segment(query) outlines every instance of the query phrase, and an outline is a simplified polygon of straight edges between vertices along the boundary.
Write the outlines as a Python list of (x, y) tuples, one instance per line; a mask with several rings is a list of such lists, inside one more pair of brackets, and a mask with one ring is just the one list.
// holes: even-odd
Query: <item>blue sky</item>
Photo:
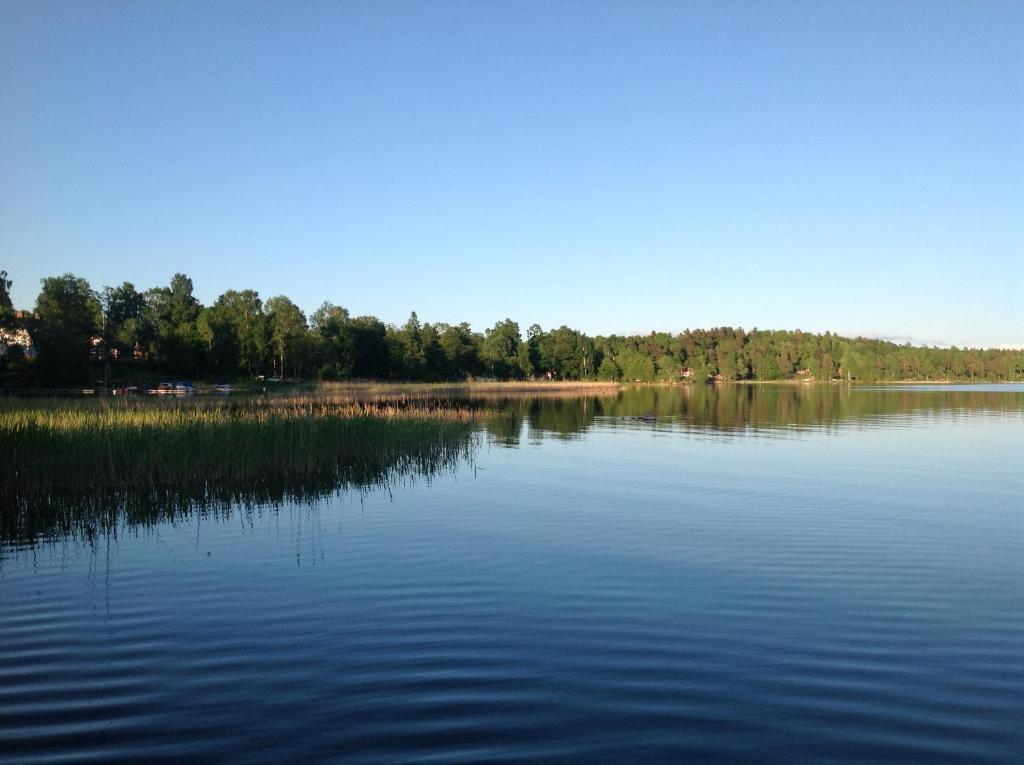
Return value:
[(13, 1), (0, 4), (0, 263), (10, 274), (16, 307), (32, 307), (42, 277), (72, 271), (99, 287), (128, 280), (141, 289), (166, 284), (175, 271), (188, 273), (207, 304), (229, 287), (289, 296), (309, 312), (325, 299), (400, 324), (414, 308), (425, 321), (469, 321), (479, 330), (502, 318), (606, 334), (725, 325), (867, 334), (967, 345), (1024, 344), (1024, 5), (1018, 2), (639, 3), (631, 2), (52, 3)]

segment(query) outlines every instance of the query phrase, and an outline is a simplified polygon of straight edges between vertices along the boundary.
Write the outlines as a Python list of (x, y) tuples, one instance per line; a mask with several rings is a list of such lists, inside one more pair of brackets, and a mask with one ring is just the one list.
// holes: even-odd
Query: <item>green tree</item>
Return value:
[(360, 316), (351, 320), (348, 327), (351, 338), (354, 358), (352, 374), (360, 378), (383, 378), (389, 373), (389, 362), (386, 325), (375, 316)]
[(446, 360), (441, 346), (439, 333), (436, 327), (429, 323), (425, 323), (422, 328), (421, 338), (424, 361), (424, 366), (422, 374), (426, 379), (435, 380), (445, 379), (447, 377)]
[(422, 379), (426, 370), (426, 357), (423, 344), (423, 328), (414, 310), (405, 325), (400, 328), (389, 328), (387, 333), (388, 357), (391, 376), (398, 379)]
[(120, 287), (104, 287), (100, 296), (103, 312), (105, 340), (108, 346), (116, 348), (123, 352), (129, 352), (140, 339), (141, 321), (146, 302), (145, 297), (129, 282), (124, 282)]
[(522, 340), (519, 345), (516, 362), (518, 367), (518, 376), (524, 378), (532, 378), (536, 373), (536, 368), (534, 363), (530, 343), (526, 340)]
[(353, 335), (350, 325), (350, 315), (348, 309), (325, 301), (311, 316), (312, 331), (315, 338), (318, 372), (319, 376), (324, 379), (335, 379), (352, 375), (356, 364), (356, 353)]
[(145, 294), (145, 302), (137, 335), (151, 357), (161, 368), (173, 374), (194, 374), (198, 368), (204, 338), (198, 323), (203, 308), (193, 294), (193, 283), (185, 274), (177, 273), (172, 279), (169, 287), (149, 289)]
[(269, 328), (270, 342), (274, 355), (278, 374), (282, 377), (288, 376), (286, 363), (289, 359), (288, 353), (299, 346), (307, 337), (307, 325), (305, 316), (298, 306), (285, 296), (281, 295), (270, 298), (266, 304), (266, 312)]
[(269, 350), (269, 340), (266, 317), (263, 310), (262, 302), (255, 290), (229, 290), (220, 296), (211, 308), (207, 321), (212, 333), (211, 345), (219, 367), (225, 370), (241, 371), (250, 376), (261, 372)]
[(655, 362), (650, 356), (638, 349), (627, 349), (617, 357), (616, 362), (621, 369), (623, 379), (630, 382), (637, 381), (645, 382), (655, 380)]
[(740, 350), (738, 343), (733, 338), (728, 338), (717, 344), (715, 350), (718, 372), (725, 380), (735, 380), (740, 378), (743, 374)]
[(543, 337), (544, 333), (540, 325), (534, 323), (527, 329), (526, 346), (526, 352), (528, 364), (521, 364), (521, 366), (528, 366), (531, 375), (540, 375), (547, 371), (542, 368), (540, 349), (540, 344)]
[(90, 366), (90, 338), (98, 333), (101, 325), (101, 309), (99, 299), (86, 280), (68, 273), (62, 276), (44, 278), (35, 308), (40, 320), (40, 328), (35, 338), (41, 366), (51, 378), (63, 381), (76, 379), (91, 383)]
[(595, 348), (593, 340), (579, 332), (564, 325), (556, 329), (536, 336), (540, 370), (556, 378), (571, 379), (580, 379), (595, 374), (594, 363)]
[(507, 318), (503, 321), (497, 322), (494, 327), (486, 331), (480, 350), (480, 360), (483, 366), (491, 375), (503, 379), (521, 376), (522, 370), (519, 361), (519, 348), (521, 341), (520, 329), (518, 323)]
[(197, 321), (197, 335), (201, 340), (206, 356), (206, 371), (215, 375), (220, 379), (232, 377), (238, 373), (238, 352), (237, 343), (226, 315), (214, 305), (203, 309)]
[(439, 344), (444, 357), (445, 371), (445, 376), (451, 379), (462, 379), (475, 372), (478, 362), (478, 351), (476, 339), (468, 323), (464, 322), (457, 325), (439, 325)]
[(6, 270), (0, 270), (0, 324), (10, 320), (13, 313), (13, 305), (10, 296), (10, 289), (13, 283), (9, 278)]
[(598, 370), (597, 377), (601, 380), (616, 381), (622, 379), (622, 371), (611, 355), (605, 355), (602, 360)]
[(336, 336), (342, 333), (350, 318), (349, 311), (343, 307), (335, 305), (326, 300), (310, 317), (312, 328), (323, 336)]

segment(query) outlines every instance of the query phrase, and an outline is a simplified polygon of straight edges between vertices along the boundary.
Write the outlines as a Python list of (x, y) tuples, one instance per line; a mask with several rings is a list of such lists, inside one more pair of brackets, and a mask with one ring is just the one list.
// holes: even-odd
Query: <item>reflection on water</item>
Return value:
[(0, 549), (0, 760), (6, 762), (279, 761), (412, 762), (908, 762), (1017, 763), (1024, 748), (1024, 505), (1024, 389), (874, 390), (818, 385), (629, 390), (612, 397), (507, 399), (470, 448), (441, 460), (264, 493), (233, 486), (234, 495), (153, 497), (137, 506), (118, 496), (96, 497), (8, 525)]
[(182, 486), (153, 486), (143, 483), (121, 488), (98, 487), (80, 491), (64, 489), (41, 496), (37, 491), (18, 492), (18, 486), (7, 486), (0, 494), (0, 540), (32, 543), (37, 539), (51, 540), (67, 537), (88, 540), (116, 532), (119, 526), (143, 527), (182, 521), (194, 514), (203, 519), (230, 520), (234, 509), (297, 503), (311, 504), (321, 499), (349, 492), (385, 491), (417, 481), (429, 482), (436, 477), (452, 474), (461, 464), (472, 462), (476, 441), (471, 433), (454, 437), (450, 432), (439, 436), (435, 443), (419, 444), (406, 450), (391, 450), (355, 459), (340, 458), (316, 467), (288, 460), (266, 465), (263, 473), (242, 480), (194, 481)]
[(899, 416), (925, 416), (939, 414), (944, 418), (975, 412), (1021, 412), (1023, 385), (882, 387), (866, 388), (844, 385), (739, 385), (664, 387), (657, 386), (626, 388), (614, 395), (579, 398), (508, 398), (493, 402), (502, 410), (514, 416), (503, 422), (490, 424), (487, 428), (495, 440), (510, 445), (516, 444), (522, 432), (520, 421), (528, 423), (528, 438), (540, 438), (547, 434), (570, 437), (586, 432), (600, 418), (622, 418), (628, 420), (653, 413), (656, 424), (722, 435), (739, 431), (804, 428), (835, 428)]
[[(1024, 409), (1024, 385), (928, 386), (863, 388), (835, 385), (698, 385), (678, 387), (637, 387), (602, 396), (577, 395), (489, 397), (483, 402), (493, 413), (480, 424), (489, 442), (511, 447), (552, 436), (565, 439), (581, 437), (598, 424), (603, 428), (639, 428), (703, 435), (799, 433), (801, 429), (836, 430), (846, 427), (883, 427), (907, 417), (920, 424), (932, 417), (942, 421), (978, 413), (1003, 413), (1019, 416)], [(143, 484), (124, 489), (94, 488), (81, 492), (50, 493), (43, 497), (19, 495), (16, 482), (3, 488), (0, 506), (0, 539), (21, 542), (70, 536), (86, 539), (115, 531), (122, 522), (134, 527), (179, 520), (194, 512), (209, 518), (230, 519), (233, 507), (270, 506), (288, 502), (311, 502), (350, 491), (363, 492), (452, 473), (462, 464), (470, 464), (479, 445), (475, 440), (454, 439), (449, 434), (435, 444), (405, 454), (396, 451), (376, 459), (331, 463), (316, 470), (282, 461), (271, 465), (255, 479), (156, 488)]]

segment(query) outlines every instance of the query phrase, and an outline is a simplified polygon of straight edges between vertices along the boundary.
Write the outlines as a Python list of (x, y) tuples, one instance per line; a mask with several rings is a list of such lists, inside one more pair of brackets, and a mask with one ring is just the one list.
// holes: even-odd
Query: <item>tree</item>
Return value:
[(206, 323), (211, 334), (211, 352), (223, 371), (241, 371), (250, 376), (261, 372), (269, 347), (266, 317), (263, 311), (262, 301), (255, 290), (229, 290), (218, 298), (207, 315)]
[(104, 339), (107, 345), (116, 347), (124, 351), (130, 350), (140, 338), (140, 324), (146, 301), (145, 296), (138, 292), (130, 282), (124, 282), (120, 287), (104, 287), (100, 297), (104, 321)]
[(281, 295), (269, 299), (266, 304), (266, 310), (269, 327), (270, 341), (278, 368), (278, 374), (282, 377), (286, 377), (286, 368), (287, 352), (300, 344), (307, 333), (307, 326), (306, 319), (302, 311), (286, 296)]
[(387, 334), (388, 356), (391, 376), (400, 379), (418, 379), (423, 376), (426, 365), (426, 357), (423, 345), (423, 328), (414, 310), (405, 325), (400, 328), (390, 327)]
[(352, 375), (356, 364), (356, 352), (349, 311), (326, 300), (311, 316), (312, 330), (315, 338), (318, 372), (319, 376), (324, 379), (335, 379)]
[(522, 372), (519, 362), (519, 348), (521, 340), (519, 324), (512, 320), (507, 318), (503, 321), (497, 322), (494, 327), (486, 331), (480, 350), (480, 361), (491, 375), (501, 378), (516, 377), (521, 376)]
[(526, 352), (530, 374), (538, 375), (545, 371), (542, 367), (540, 352), (540, 344), (544, 333), (540, 325), (534, 323), (527, 329)]
[(620, 368), (623, 379), (630, 382), (637, 381), (652, 381), (655, 376), (655, 364), (653, 359), (648, 355), (637, 349), (630, 349), (623, 352), (616, 360), (616, 364)]
[(350, 318), (349, 311), (343, 307), (335, 305), (326, 300), (310, 317), (312, 329), (323, 336), (335, 336), (341, 333)]
[(533, 359), (529, 342), (524, 340), (520, 342), (517, 354), (516, 363), (518, 367), (518, 376), (526, 378), (532, 378), (536, 373), (536, 368)]
[(6, 270), (0, 270), (0, 323), (8, 320), (13, 312), (13, 305), (10, 296), (10, 289), (13, 283), (9, 278)]
[(201, 339), (205, 352), (207, 372), (212, 372), (220, 379), (225, 379), (238, 373), (238, 351), (236, 339), (225, 314), (213, 305), (203, 309), (197, 322), (197, 334)]
[(734, 380), (743, 376), (740, 358), (740, 349), (737, 342), (732, 339), (727, 339), (716, 345), (716, 357), (718, 372), (722, 377), (728, 380)]
[(389, 362), (387, 339), (387, 329), (383, 322), (375, 316), (360, 316), (351, 320), (349, 326), (354, 358), (353, 375), (362, 378), (384, 377), (388, 374)]
[(447, 378), (446, 359), (440, 343), (440, 336), (437, 328), (429, 323), (424, 323), (421, 334), (424, 363), (423, 376), (428, 379), (436, 380)]
[(456, 326), (446, 325), (438, 325), (439, 335), (438, 341), (444, 358), (444, 376), (453, 379), (462, 379), (474, 372), (478, 363), (478, 351), (476, 339), (468, 323), (464, 322)]
[(145, 297), (129, 282), (125, 282), (118, 287), (105, 287), (101, 294), (106, 319), (114, 326), (119, 326), (131, 319), (138, 319), (145, 305)]
[[(7, 278), (6, 270), (0, 270), (0, 329), (10, 325), (14, 315), (12, 302), (9, 295), (9, 291), (12, 284), (11, 280)], [(0, 332), (0, 370), (5, 369), (8, 361), (16, 358), (20, 360), (22, 356), (22, 347), (18, 345), (9, 346)]]
[(50, 277), (42, 279), (42, 289), (37, 299), (35, 309), (40, 319), (40, 327), (35, 339), (38, 350), (40, 364), (53, 377), (64, 380), (79, 379), (90, 383), (90, 339), (99, 331), (101, 311), (99, 299), (86, 280), (68, 273), (58, 277)]
[(375, 316), (351, 317), (345, 308), (326, 302), (309, 317), (309, 328), (301, 310), (285, 296), (274, 297), (264, 306), (255, 290), (226, 291), (213, 306), (204, 309), (194, 295), (192, 280), (176, 273), (168, 285), (140, 293), (129, 281), (95, 295), (84, 280), (69, 274), (46, 279), (37, 306), (44, 316), (38, 328), (32, 319), (13, 320), (8, 273), (0, 269), (0, 323), (32, 335), (40, 355), (39, 377), (52, 384), (84, 378), (89, 357), (88, 340), (101, 332), (107, 347), (129, 350), (140, 344), (148, 353), (150, 366), (170, 374), (254, 374), (270, 363), (278, 374), (302, 375), (302, 369), (314, 369), (322, 377), (390, 378), (415, 380), (458, 379), (481, 373), (507, 379), (543, 375), (564, 379), (678, 380), (685, 366), (687, 379), (697, 381), (720, 375), (725, 379), (788, 380), (804, 369), (823, 381), (837, 376), (862, 382), (897, 379), (1019, 379), (1024, 373), (1024, 355), (1019, 350), (919, 348), (870, 338), (843, 338), (828, 332), (822, 334), (723, 327), (687, 330), (677, 335), (659, 332), (633, 336), (590, 337), (565, 325), (546, 332), (537, 324), (530, 325), (523, 340), (517, 323), (506, 317), (482, 334), (472, 331), (469, 324), (421, 323), (414, 311), (402, 326), (386, 326)]
[(551, 373), (555, 378), (578, 379), (594, 375), (594, 358), (595, 348), (593, 340), (579, 332), (564, 325), (557, 329), (536, 336), (540, 370)]
[(611, 355), (605, 355), (600, 364), (597, 375), (599, 380), (615, 381), (621, 379), (622, 371)]
[(193, 374), (198, 368), (200, 351), (205, 339), (209, 344), (208, 325), (200, 328), (199, 323), (202, 307), (193, 294), (193, 283), (185, 274), (177, 273), (172, 279), (169, 287), (149, 289), (144, 295), (145, 301), (137, 334), (137, 338), (158, 365), (175, 374)]

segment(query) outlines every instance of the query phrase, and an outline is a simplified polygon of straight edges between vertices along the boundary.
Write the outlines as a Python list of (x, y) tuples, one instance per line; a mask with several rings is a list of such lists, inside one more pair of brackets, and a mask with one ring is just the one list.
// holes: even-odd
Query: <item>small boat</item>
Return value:
[(162, 395), (173, 394), (175, 391), (175, 387), (173, 383), (169, 382), (161, 382), (156, 386), (148, 391), (153, 395)]

